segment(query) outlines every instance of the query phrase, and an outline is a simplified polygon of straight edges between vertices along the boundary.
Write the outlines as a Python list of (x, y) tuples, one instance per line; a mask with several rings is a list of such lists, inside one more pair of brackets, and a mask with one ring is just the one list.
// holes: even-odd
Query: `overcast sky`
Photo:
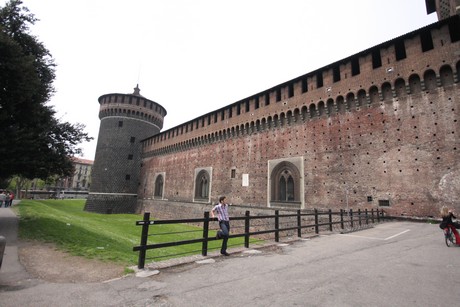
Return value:
[[(425, 0), (234, 0), (230, 1), (206, 0), (23, 0), (24, 4), (39, 20), (31, 30), (51, 52), (57, 65), (55, 85), (56, 93), (50, 102), (63, 120), (86, 125), (86, 130), (95, 140), (81, 145), (86, 159), (94, 159), (100, 122), (98, 116), (100, 96), (109, 93), (132, 93), (137, 83), (143, 96), (160, 104), (167, 110), (163, 131), (249, 96), (401, 35), (437, 21), (436, 14), (426, 15)], [(0, 0), (2, 7), (6, 1)]]

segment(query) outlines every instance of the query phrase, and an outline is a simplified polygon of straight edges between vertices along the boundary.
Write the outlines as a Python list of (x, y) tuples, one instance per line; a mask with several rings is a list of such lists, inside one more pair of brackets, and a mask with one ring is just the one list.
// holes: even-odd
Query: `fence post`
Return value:
[(297, 234), (300, 239), (301, 236), (301, 210), (297, 210)]
[(351, 208), (349, 211), (350, 221), (350, 225), (352, 229), (354, 226), (353, 215), (353, 211)]
[(279, 210), (275, 210), (275, 242), (279, 242)]
[(209, 215), (210, 215), (208, 211), (205, 211), (204, 214), (203, 233), (203, 239), (204, 239), (202, 243), (202, 256), (207, 256), (208, 243), (209, 227)]
[(250, 234), (249, 236), (250, 230), (250, 211), (246, 211), (245, 214), (245, 244), (244, 242), (245, 248), (249, 248), (249, 242)]
[(363, 225), (362, 224), (361, 217), (361, 209), (358, 209), (358, 216), (359, 226)]
[(315, 215), (315, 233), (318, 234), (319, 234), (319, 224), (318, 226), (319, 222), (318, 215), (318, 211), (315, 207), (314, 211)]
[(367, 226), (369, 223), (368, 209), (366, 207), (365, 211), (366, 223)]
[(329, 218), (329, 228), (331, 232), (333, 231), (332, 216), (332, 210), (330, 209), (328, 210)]
[(141, 248), (139, 252), (138, 265), (138, 269), (144, 269), (145, 264), (146, 252), (146, 248), (148, 236), (150, 220), (150, 212), (144, 212), (142, 229), (140, 246)]
[(374, 216), (374, 210), (372, 207), (371, 212), (371, 220), (373, 224), (375, 223)]
[(340, 209), (340, 216), (341, 228), (343, 231), (344, 227), (344, 220), (343, 213), (344, 213), (343, 209)]

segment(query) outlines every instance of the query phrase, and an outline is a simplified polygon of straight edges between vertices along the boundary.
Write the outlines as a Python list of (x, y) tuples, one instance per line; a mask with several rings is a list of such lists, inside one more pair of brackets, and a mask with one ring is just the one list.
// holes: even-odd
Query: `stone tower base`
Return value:
[(94, 194), (90, 193), (86, 202), (84, 210), (90, 212), (101, 213), (105, 214), (120, 213), (138, 213), (137, 195), (124, 195), (102, 194)]

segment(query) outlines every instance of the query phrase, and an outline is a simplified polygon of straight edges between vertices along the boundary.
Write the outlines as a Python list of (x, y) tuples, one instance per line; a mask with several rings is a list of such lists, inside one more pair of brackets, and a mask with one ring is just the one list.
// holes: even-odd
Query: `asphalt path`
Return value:
[(335, 233), (285, 244), (278, 244), (277, 249), (253, 250), (233, 254), (229, 257), (205, 258), (204, 264), (193, 263), (162, 269), (159, 274), (147, 277), (131, 276), (102, 283), (72, 284), (60, 284), (31, 280), (9, 285), (0, 285), (0, 306), (458, 306), (460, 299), (460, 247), (446, 247), (441, 229), (436, 225), (424, 223), (398, 222), (386, 222), (365, 230), (344, 234)]

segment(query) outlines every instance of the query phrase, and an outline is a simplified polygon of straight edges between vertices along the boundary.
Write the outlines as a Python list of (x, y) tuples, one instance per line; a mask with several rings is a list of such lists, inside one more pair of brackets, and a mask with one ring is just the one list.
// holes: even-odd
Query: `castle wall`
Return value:
[[(459, 24), (456, 17), (413, 32), (252, 96), (156, 135), (143, 142), (143, 164), (139, 194), (141, 203), (148, 204), (165, 201), (207, 203), (215, 201), (219, 195), (226, 195), (233, 203), (250, 207), (333, 208), (339, 209), (384, 207), (390, 214), (426, 216), (437, 215), (440, 205), (447, 204), (460, 210), (459, 102), (459, 57), (460, 43), (452, 33), (452, 23)], [(286, 164), (288, 170), (297, 169), (300, 174), (293, 174), (295, 197), (290, 200), (277, 202), (277, 182), (273, 178), (277, 165)], [(209, 198), (197, 198), (197, 172), (205, 168), (209, 174)], [(157, 175), (162, 174), (162, 194), (155, 194)]]

